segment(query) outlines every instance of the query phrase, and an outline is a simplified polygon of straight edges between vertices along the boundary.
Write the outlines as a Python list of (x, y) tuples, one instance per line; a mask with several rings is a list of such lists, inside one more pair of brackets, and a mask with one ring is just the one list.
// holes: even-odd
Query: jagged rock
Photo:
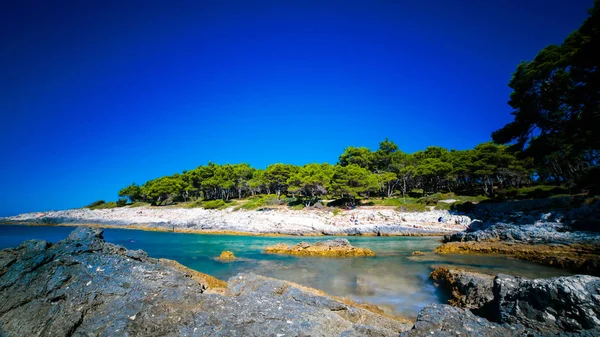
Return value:
[(101, 231), (82, 227), (75, 230), (68, 238), (53, 245), (43, 241), (28, 241), (15, 248), (0, 251), (0, 336), (220, 336), (298, 336), (302, 335), (325, 336), (349, 336), (370, 335), (395, 336), (411, 327), (407, 324), (351, 305), (318, 291), (291, 283), (258, 276), (241, 274), (230, 279), (228, 290), (224, 282), (186, 268), (173, 261), (153, 259), (142, 253), (104, 242)]
[(505, 275), (498, 275), (494, 281), (494, 295), (498, 312), (498, 322), (513, 324), (517, 323), (538, 331), (543, 334), (548, 334), (592, 329), (600, 334), (600, 278), (584, 275), (578, 275), (567, 277), (559, 277), (547, 279), (528, 279)]
[(493, 294), (494, 276), (473, 272), (442, 267), (438, 267), (430, 274), (430, 278), (434, 281), (434, 284), (449, 293), (451, 297), (449, 303), (455, 306), (472, 310), (479, 315), (486, 317), (494, 298)]
[(441, 304), (430, 304), (423, 309), (419, 314), (412, 330), (403, 333), (399, 336), (406, 337), (445, 336), (497, 337), (512, 336), (528, 336), (526, 327), (516, 325), (510, 326), (506, 326), (491, 322), (483, 318), (476, 316), (468, 310), (463, 309)]
[(339, 239), (319, 241), (311, 245), (305, 242), (302, 242), (291, 247), (285, 244), (281, 243), (264, 248), (266, 253), (277, 254), (284, 254), (300, 256), (317, 256), (342, 257), (375, 256), (375, 253), (369, 249), (363, 248), (353, 247), (347, 239)]
[[(438, 268), (430, 275), (436, 285), (451, 293), (450, 304), (471, 310), (466, 312), (481, 316), (480, 320), (487, 320), (525, 333), (537, 336), (560, 335), (594, 336), (600, 334), (600, 278), (584, 275), (543, 279), (527, 279), (513, 276), (501, 275), (494, 277), (477, 273), (445, 268)], [(437, 322), (441, 319), (435, 316), (436, 312), (451, 312), (449, 308), (437, 307), (437, 310), (430, 310), (429, 316), (433, 316)], [(419, 327), (419, 321), (426, 321), (430, 318), (418, 318), (415, 327)], [(485, 325), (484, 329), (496, 329), (491, 326)], [(485, 331), (480, 330), (476, 332), (486, 336)]]

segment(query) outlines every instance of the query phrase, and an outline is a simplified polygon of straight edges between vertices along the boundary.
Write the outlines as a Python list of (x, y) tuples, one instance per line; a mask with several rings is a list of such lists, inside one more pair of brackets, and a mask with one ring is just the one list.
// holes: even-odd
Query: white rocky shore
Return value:
[(27, 213), (0, 219), (0, 223), (11, 224), (55, 225), (88, 225), (93, 224), (105, 227), (116, 227), (194, 232), (235, 232), (253, 234), (324, 235), (432, 235), (465, 230), (472, 221), (468, 216), (453, 215), (446, 211), (435, 210), (426, 212), (399, 212), (392, 209), (378, 208), (362, 208), (340, 211), (337, 215), (328, 210), (290, 210), (286, 208), (278, 208), (249, 211), (228, 209), (222, 210), (146, 207), (129, 208), (125, 207), (101, 210), (77, 209), (57, 211)]

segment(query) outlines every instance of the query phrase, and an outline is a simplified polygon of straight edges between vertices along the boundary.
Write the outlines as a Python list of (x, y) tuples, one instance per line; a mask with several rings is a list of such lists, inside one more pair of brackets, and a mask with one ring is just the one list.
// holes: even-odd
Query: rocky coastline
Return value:
[[(443, 244), (434, 251), (439, 254), (501, 254), (541, 264), (569, 269), (575, 272), (600, 276), (600, 214), (600, 202), (596, 201), (576, 207), (571, 207), (566, 199), (559, 202), (553, 198), (546, 200), (525, 200), (500, 204), (478, 205), (469, 215), (474, 219), (464, 231), (444, 235)], [(554, 208), (549, 212), (549, 203), (554, 203)]]
[(374, 308), (328, 295), (319, 290), (253, 274), (238, 274), (225, 282), (185, 267), (174, 261), (150, 258), (144, 251), (133, 251), (104, 241), (100, 229), (81, 227), (76, 229), (65, 239), (55, 244), (33, 240), (23, 242), (20, 246), (0, 251), (0, 336), (190, 336), (399, 336), (496, 336), (517, 335), (540, 336), (594, 336), (600, 334), (600, 278), (584, 275), (533, 280), (505, 275), (491, 276), (451, 269), (436, 269), (431, 277), (441, 290), (450, 291), (451, 304), (431, 304), (422, 309), (414, 323), (381, 314)]
[(27, 213), (0, 219), (0, 223), (7, 224), (74, 226), (82, 225), (109, 228), (119, 228), (213, 234), (264, 235), (294, 235), (307, 236), (320, 235), (345, 236), (349, 235), (382, 236), (440, 235), (465, 230), (471, 221), (469, 217), (462, 215), (454, 215), (446, 211), (410, 212), (406, 213), (387, 208), (359, 208), (352, 210), (343, 210), (336, 213), (329, 210), (292, 210), (285, 208), (277, 208), (248, 211), (228, 209), (222, 210), (191, 209), (168, 207), (124, 207), (120, 208), (98, 210), (76, 209), (56, 211)]

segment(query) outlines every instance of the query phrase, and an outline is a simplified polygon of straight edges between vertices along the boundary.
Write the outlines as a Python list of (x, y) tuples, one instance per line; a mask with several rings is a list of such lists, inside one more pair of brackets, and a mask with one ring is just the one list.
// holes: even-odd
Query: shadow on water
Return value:
[[(341, 258), (298, 257), (264, 254), (264, 247), (281, 242), (293, 244), (303, 241), (311, 242), (327, 239), (322, 237), (265, 237), (186, 234), (165, 232), (149, 232), (128, 230), (106, 229), (104, 235), (106, 241), (124, 246), (129, 249), (144, 249), (151, 257), (173, 259), (189, 267), (225, 280), (241, 272), (249, 272), (290, 281), (320, 289), (332, 295), (347, 297), (359, 302), (370, 302), (381, 306), (388, 312), (413, 317), (428, 303), (446, 301), (429, 280), (429, 274), (435, 267), (445, 265), (480, 271), (493, 274), (503, 273), (533, 278), (569, 275), (566, 271), (501, 257), (462, 255), (438, 255), (431, 252), (440, 244), (438, 237), (347, 237), (354, 246), (370, 248), (377, 253), (377, 257)], [(72, 229), (68, 227), (46, 227), (0, 226), (0, 248), (12, 247), (27, 239), (43, 239), (53, 242), (65, 238)], [(223, 250), (232, 251), (240, 260), (232, 262), (222, 262), (215, 259)], [(424, 251), (425, 255), (411, 255), (415, 250)]]

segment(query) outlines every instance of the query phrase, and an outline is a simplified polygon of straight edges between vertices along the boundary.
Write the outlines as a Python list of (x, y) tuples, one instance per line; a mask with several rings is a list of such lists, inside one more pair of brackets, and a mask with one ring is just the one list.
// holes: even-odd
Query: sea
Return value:
[[(150, 257), (172, 259), (192, 269), (226, 280), (240, 273), (252, 273), (285, 280), (322, 290), (331, 295), (346, 297), (358, 302), (366, 302), (378, 305), (390, 314), (415, 318), (418, 312), (429, 303), (443, 303), (448, 299), (437, 290), (429, 278), (431, 271), (438, 266), (456, 267), (493, 274), (503, 273), (531, 278), (543, 278), (573, 274), (565, 270), (500, 256), (466, 255), (437, 255), (432, 252), (440, 243), (441, 237), (346, 237), (354, 246), (368, 248), (377, 253), (375, 257), (344, 258), (300, 257), (265, 254), (264, 247), (278, 243), (294, 244), (329, 239), (325, 237), (213, 235), (147, 231), (120, 229), (105, 229), (103, 234), (106, 241), (134, 250), (141, 249), (147, 252)], [(18, 246), (22, 241), (34, 239), (56, 242), (65, 238), (74, 227), (1, 225), (0, 230), (0, 249)], [(225, 263), (215, 258), (224, 250), (232, 251), (239, 259)], [(412, 255), (413, 251), (423, 251), (426, 255)]]

